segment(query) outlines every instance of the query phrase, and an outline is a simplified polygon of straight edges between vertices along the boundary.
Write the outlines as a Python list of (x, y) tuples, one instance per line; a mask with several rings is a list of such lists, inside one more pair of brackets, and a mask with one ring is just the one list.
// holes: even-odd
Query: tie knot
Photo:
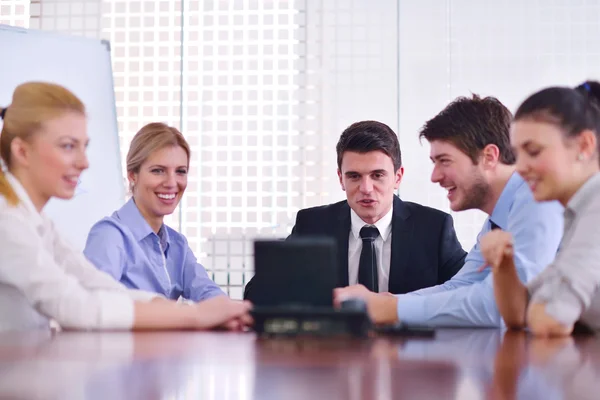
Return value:
[(379, 236), (379, 232), (377, 228), (373, 226), (371, 226), (365, 225), (360, 231), (360, 235), (361, 239), (366, 240), (374, 240)]

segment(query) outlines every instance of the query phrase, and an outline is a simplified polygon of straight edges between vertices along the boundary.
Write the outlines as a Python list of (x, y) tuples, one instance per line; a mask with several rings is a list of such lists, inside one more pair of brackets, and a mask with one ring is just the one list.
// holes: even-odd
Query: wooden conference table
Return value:
[(250, 333), (73, 333), (65, 332), (52, 335), (48, 333), (0, 334), (0, 398), (37, 399), (294, 399), (508, 399), (549, 399), (600, 398), (600, 339), (590, 336), (564, 340), (548, 340), (534, 339), (522, 333), (493, 330), (439, 330), (435, 339), (375, 337), (367, 339), (261, 339)]

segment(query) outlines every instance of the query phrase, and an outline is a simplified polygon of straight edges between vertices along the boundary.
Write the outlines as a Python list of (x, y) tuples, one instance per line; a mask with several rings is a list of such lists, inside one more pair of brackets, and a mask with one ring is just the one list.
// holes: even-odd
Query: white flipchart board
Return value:
[(90, 228), (97, 221), (122, 206), (125, 199), (125, 190), (121, 167), (116, 111), (109, 43), (104, 41), (0, 25), (0, 105), (4, 107), (10, 104), (15, 87), (26, 81), (46, 81), (62, 85), (76, 94), (85, 104), (88, 116), (88, 132), (90, 142), (87, 154), (91, 167), (83, 173), (74, 198), (70, 200), (52, 199), (43, 211), (54, 220), (59, 231), (77, 248), (83, 249)]

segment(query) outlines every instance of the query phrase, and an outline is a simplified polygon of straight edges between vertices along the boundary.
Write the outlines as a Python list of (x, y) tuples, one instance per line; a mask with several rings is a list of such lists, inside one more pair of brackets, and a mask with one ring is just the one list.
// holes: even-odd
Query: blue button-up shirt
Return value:
[(198, 263), (184, 236), (163, 224), (157, 235), (152, 229), (140, 213), (133, 199), (130, 199), (122, 208), (95, 224), (92, 228), (88, 236), (84, 254), (97, 268), (106, 272), (128, 287), (159, 293), (168, 298), (176, 300), (180, 297), (195, 301), (201, 301), (225, 293), (209, 277), (203, 266)]
[(491, 221), (513, 236), (516, 269), (521, 282), (527, 283), (544, 269), (555, 257), (563, 233), (563, 207), (557, 202), (536, 202), (527, 184), (517, 173), (513, 173), (503, 190), (490, 216), (485, 221), (474, 246), (466, 257), (464, 266), (453, 278), (443, 284), (398, 296), (398, 316), (401, 321), (408, 323), (455, 327), (502, 327), (502, 320), (495, 302), (493, 287), (493, 276), (489, 268), (479, 273), (478, 269), (485, 264), (480, 247), (480, 238), (491, 230)]

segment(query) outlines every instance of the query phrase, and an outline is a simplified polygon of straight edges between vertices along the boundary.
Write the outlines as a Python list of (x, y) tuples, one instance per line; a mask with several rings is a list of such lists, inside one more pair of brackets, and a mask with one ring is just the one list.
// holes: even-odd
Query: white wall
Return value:
[[(588, 78), (600, 79), (600, 1), (594, 0), (584, 2), (516, 0), (493, 1), (439, 0), (401, 1), (399, 3), (399, 50), (400, 139), (405, 159), (406, 174), (401, 190), (402, 197), (448, 211), (446, 192), (428, 182), (432, 166), (428, 158), (428, 145), (419, 143), (418, 130), (426, 120), (432, 117), (455, 97), (472, 93), (496, 96), (514, 112), (520, 101), (534, 91), (548, 85), (575, 85)], [(485, 216), (481, 212), (470, 211), (454, 214), (456, 228), (460, 241), (466, 249), (470, 248)]]

